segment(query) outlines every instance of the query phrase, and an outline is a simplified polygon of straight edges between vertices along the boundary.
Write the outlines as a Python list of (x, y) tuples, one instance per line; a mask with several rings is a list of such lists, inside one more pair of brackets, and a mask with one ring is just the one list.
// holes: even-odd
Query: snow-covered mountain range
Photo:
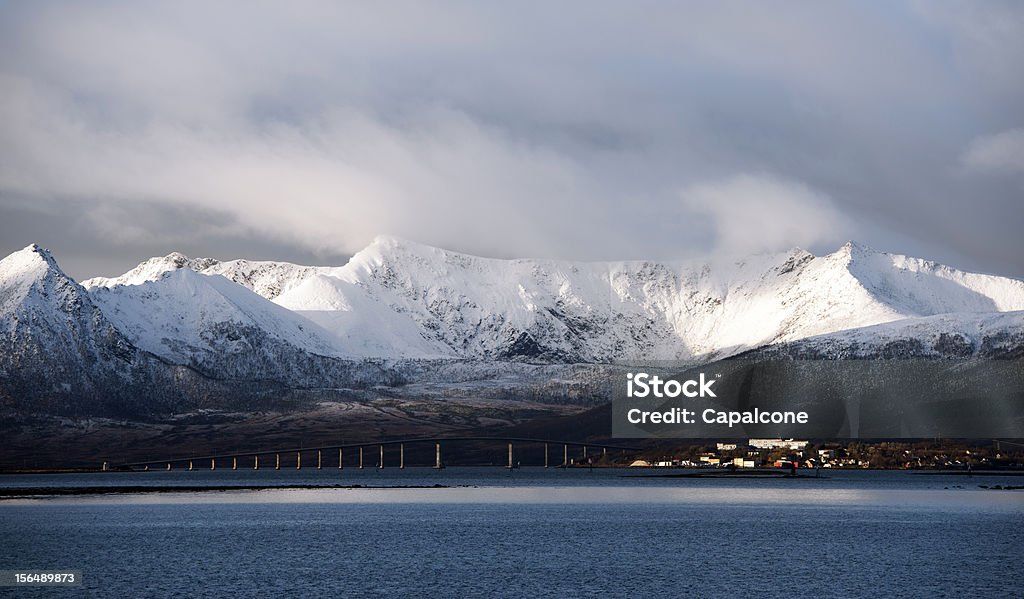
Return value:
[[(84, 281), (104, 313), (146, 349), (173, 358), (170, 352), (202, 347), (202, 333), (218, 322), (263, 323), (262, 329), (316, 353), (346, 357), (528, 359), (562, 362), (609, 362), (619, 360), (713, 359), (753, 348), (908, 319), (953, 314), (987, 314), (1024, 310), (1024, 281), (967, 273), (923, 260), (876, 252), (850, 242), (828, 256), (816, 257), (800, 249), (723, 265), (642, 262), (578, 263), (538, 260), (501, 260), (480, 258), (381, 236), (342, 267), (305, 267), (285, 263), (188, 259), (178, 254), (151, 259), (119, 278)], [(280, 322), (288, 316), (279, 306), (320, 326), (300, 330), (295, 322), (284, 328), (298, 335), (288, 336)], [(240, 288), (227, 300), (228, 286), (214, 275), (223, 276), (268, 301), (242, 297)], [(935, 321), (938, 330), (954, 324), (948, 319)], [(174, 274), (194, 271), (206, 277)]]
[(895, 347), (913, 347), (916, 356), (966, 356), (1018, 352), (1024, 343), (1024, 281), (965, 272), (924, 260), (878, 252), (850, 242), (829, 255), (815, 256), (800, 249), (728, 263), (664, 263), (644, 261), (597, 263), (481, 258), (382, 236), (338, 268), (240, 260), (190, 259), (178, 253), (148, 260), (120, 277), (90, 279), (79, 285), (64, 274), (48, 251), (33, 245), (0, 260), (0, 392), (10, 398), (30, 387), (61, 395), (99, 388), (113, 379), (139, 378), (140, 363), (159, 363), (214, 380), (270, 381), (288, 387), (348, 387), (354, 377), (370, 384), (383, 370), (413, 363), (607, 363), (622, 360), (713, 360), (764, 347), (812, 347), (817, 355), (869, 357), (890, 355)]

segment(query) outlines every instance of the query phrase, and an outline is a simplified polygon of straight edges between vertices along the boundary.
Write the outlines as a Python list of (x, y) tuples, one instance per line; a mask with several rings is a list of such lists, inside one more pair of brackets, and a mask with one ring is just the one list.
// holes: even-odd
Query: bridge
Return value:
[(589, 452), (595, 450), (600, 451), (602, 456), (611, 451), (628, 452), (639, 451), (638, 448), (600, 443), (515, 437), (473, 436), (458, 437), (425, 437), (357, 443), (347, 443), (310, 447), (296, 447), (284, 449), (236, 452), (194, 456), (164, 458), (122, 463), (113, 467), (104, 462), (103, 469), (146, 471), (153, 469), (171, 470), (176, 466), (186, 468), (190, 471), (199, 468), (214, 470), (220, 465), (236, 471), (240, 467), (256, 470), (263, 468), (282, 469), (282, 456), (294, 456), (294, 468), (300, 470), (303, 466), (303, 456), (307, 456), (307, 463), (312, 459), (311, 467), (318, 469), (329, 467), (328, 461), (339, 470), (345, 467), (346, 450), (359, 453), (356, 468), (363, 469), (367, 463), (365, 450), (369, 449), (378, 454), (378, 460), (373, 466), (377, 468), (385, 468), (385, 447), (397, 447), (399, 451), (397, 466), (400, 470), (406, 468), (405, 449), (407, 445), (434, 444), (434, 460), (432, 467), (436, 469), (445, 468), (441, 444), (466, 443), (494, 443), (507, 444), (507, 461), (506, 468), (511, 469), (520, 465), (515, 460), (515, 445), (543, 446), (543, 468), (551, 467), (550, 448), (562, 446), (561, 462), (554, 467), (566, 468), (574, 463), (570, 458), (570, 447), (579, 452), (583, 462), (587, 462), (594, 457)]

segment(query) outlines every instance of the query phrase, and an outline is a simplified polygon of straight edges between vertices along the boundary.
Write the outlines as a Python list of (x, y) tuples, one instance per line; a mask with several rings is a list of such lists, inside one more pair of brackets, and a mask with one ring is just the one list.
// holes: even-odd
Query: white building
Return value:
[(770, 449), (781, 448), (793, 450), (802, 450), (809, 442), (804, 440), (784, 439), (776, 438), (774, 439), (748, 439), (748, 446), (760, 449)]

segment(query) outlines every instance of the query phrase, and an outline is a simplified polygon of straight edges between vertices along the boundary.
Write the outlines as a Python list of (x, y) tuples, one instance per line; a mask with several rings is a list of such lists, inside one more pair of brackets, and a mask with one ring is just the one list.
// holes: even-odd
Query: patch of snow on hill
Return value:
[(188, 363), (194, 350), (209, 348), (215, 342), (230, 341), (229, 347), (241, 352), (252, 346), (249, 336), (264, 335), (290, 344), (299, 349), (324, 356), (342, 356), (346, 353), (337, 346), (332, 335), (300, 315), (283, 308), (236, 284), (219, 275), (206, 275), (184, 268), (163, 274), (159, 279), (136, 285), (93, 288), (92, 296), (107, 317), (139, 347), (179, 363)]

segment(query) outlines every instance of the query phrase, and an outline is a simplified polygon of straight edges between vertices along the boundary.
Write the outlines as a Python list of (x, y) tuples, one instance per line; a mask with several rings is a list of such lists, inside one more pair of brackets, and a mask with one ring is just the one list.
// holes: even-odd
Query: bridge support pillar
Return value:
[(405, 469), (404, 455), (404, 443), (400, 445), (400, 464), (399, 469)]
[(442, 464), (441, 443), (436, 441), (435, 446), (435, 462), (434, 469), (442, 469)]

